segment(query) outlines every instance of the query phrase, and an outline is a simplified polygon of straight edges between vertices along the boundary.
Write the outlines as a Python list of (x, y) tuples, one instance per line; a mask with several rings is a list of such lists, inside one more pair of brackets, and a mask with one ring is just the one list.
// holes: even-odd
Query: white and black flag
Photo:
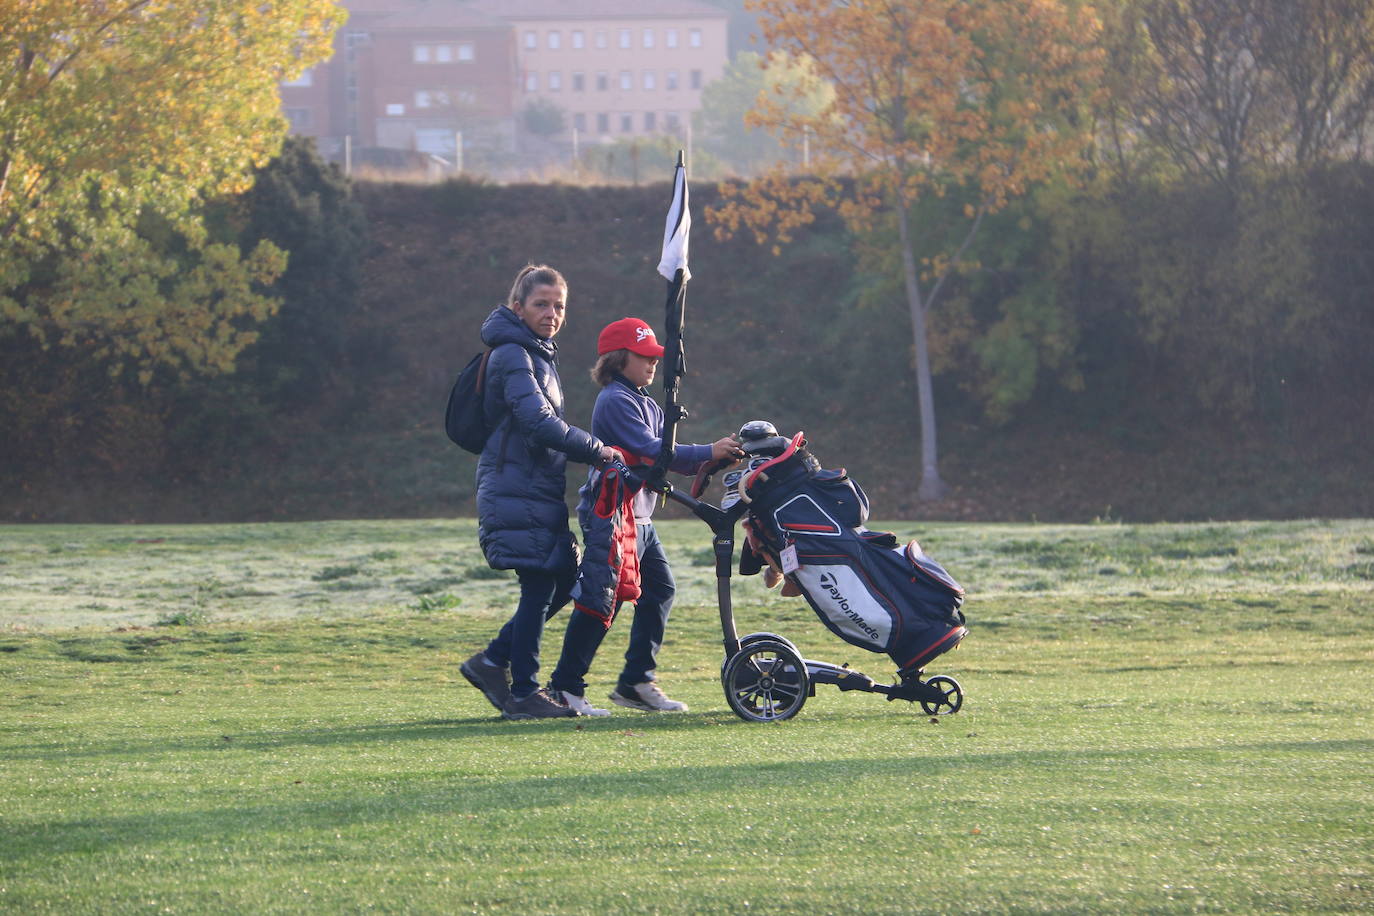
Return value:
[(686, 283), (690, 278), (688, 266), (688, 245), (691, 223), (685, 167), (680, 151), (674, 177), (673, 199), (666, 220), (662, 255), (657, 271), (668, 281), (673, 281), (677, 270), (682, 269), (682, 282)]

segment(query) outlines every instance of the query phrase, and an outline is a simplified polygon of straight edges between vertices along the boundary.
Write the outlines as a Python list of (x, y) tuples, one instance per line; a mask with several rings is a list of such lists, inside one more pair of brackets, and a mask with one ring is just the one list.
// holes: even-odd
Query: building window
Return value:
[(650, 133), (656, 130), (656, 112), (646, 112), (644, 115), (644, 131)]
[(595, 77), (597, 91), (608, 91), (609, 87), (609, 75), (607, 71), (597, 71)]
[(581, 132), (586, 132), (586, 114), (579, 112), (574, 114), (573, 119), (573, 126), (576, 131)]
[(293, 80), (284, 81), (281, 85), (291, 87), (309, 87), (313, 85), (313, 69), (305, 69), (298, 77)]
[(632, 72), (627, 70), (624, 70), (619, 72), (619, 88), (622, 90), (631, 90), (633, 87)]
[(464, 42), (456, 45), (452, 44), (417, 44), (412, 47), (412, 58), (415, 63), (425, 64), (434, 63), (450, 63), (456, 60), (465, 60), (469, 61), (473, 59), (473, 46), (471, 42)]
[(679, 116), (677, 112), (669, 112), (665, 114), (665, 128), (670, 131), (676, 131), (679, 126)]
[(675, 28), (669, 28), (665, 30), (665, 46), (670, 49), (678, 47), (678, 30)]
[(608, 46), (608, 36), (606, 31), (602, 30), (598, 30), (594, 32), (594, 37), (595, 47), (599, 49), (606, 49)]
[(697, 48), (702, 47), (702, 31), (698, 28), (693, 28), (688, 30), (688, 43), (690, 47)]
[(577, 92), (583, 92), (585, 89), (585, 75), (581, 72), (574, 72), (572, 75), (572, 91)]
[(618, 32), (618, 46), (622, 49), (629, 49), (632, 47), (631, 34), (631, 29), (620, 29)]
[(584, 48), (584, 32), (581, 30), (573, 30), (570, 34), (570, 43), (572, 48), (580, 50)]
[(537, 34), (533, 31), (526, 31), (524, 34), (524, 47), (528, 50), (532, 50), (537, 49)]
[(622, 133), (629, 133), (633, 132), (633, 116), (628, 113), (622, 113), (620, 119), (620, 129)]
[(597, 131), (602, 134), (609, 133), (609, 115), (605, 113), (597, 113)]
[(415, 132), (415, 147), (418, 152), (434, 155), (453, 161), (456, 150), (456, 132), (445, 128), (418, 128)]
[(690, 87), (695, 90), (698, 90), (702, 88), (702, 71), (694, 69), (690, 71)]
[(678, 71), (674, 70), (668, 70), (665, 74), (665, 89), (670, 90), (678, 90)]
[(295, 131), (311, 127), (313, 122), (311, 109), (306, 108), (285, 108), (283, 112), (289, 122), (291, 131)]
[(644, 90), (648, 91), (652, 91), (656, 89), (656, 72), (652, 70), (645, 70), (642, 74), (642, 85)]
[(529, 71), (525, 77), (525, 91), (531, 93), (538, 92), (539, 82), (537, 72)]
[(654, 32), (653, 28), (644, 28), (642, 31), (642, 46), (646, 49), (651, 49), (655, 47)]
[(557, 50), (561, 48), (561, 33), (558, 31), (550, 31), (547, 36), (547, 47), (551, 50)]
[(550, 71), (547, 75), (547, 89), (551, 92), (561, 91), (561, 71)]
[(429, 90), (417, 90), (415, 93), (415, 107), (422, 109), (430, 108), (435, 106), (434, 94)]

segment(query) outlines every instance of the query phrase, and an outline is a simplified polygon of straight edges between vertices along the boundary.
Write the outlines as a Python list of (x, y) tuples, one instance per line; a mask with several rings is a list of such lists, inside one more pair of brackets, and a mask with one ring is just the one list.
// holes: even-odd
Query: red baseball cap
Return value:
[(626, 349), (644, 357), (661, 357), (664, 353), (664, 347), (658, 344), (653, 329), (639, 318), (626, 317), (607, 325), (601, 332), (598, 338), (598, 355), (602, 355), (621, 349)]

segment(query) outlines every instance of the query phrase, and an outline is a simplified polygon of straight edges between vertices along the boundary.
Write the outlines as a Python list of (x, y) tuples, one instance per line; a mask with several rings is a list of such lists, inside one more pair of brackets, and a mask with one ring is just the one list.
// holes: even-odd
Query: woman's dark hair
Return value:
[(563, 276), (555, 269), (546, 265), (527, 264), (516, 276), (506, 302), (508, 307), (519, 303), (523, 304), (536, 286), (543, 285), (558, 286), (567, 291), (567, 283)]
[(592, 378), (599, 386), (604, 387), (611, 383), (615, 374), (623, 373), (628, 361), (629, 349), (618, 349), (599, 356), (590, 373)]

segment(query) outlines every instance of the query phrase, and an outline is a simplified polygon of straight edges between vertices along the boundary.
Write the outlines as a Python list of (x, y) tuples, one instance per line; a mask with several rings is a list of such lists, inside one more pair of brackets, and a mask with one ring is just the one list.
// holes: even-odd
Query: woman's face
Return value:
[(624, 375), (631, 383), (638, 387), (648, 387), (654, 378), (659, 358), (642, 356), (632, 352), (628, 352)]
[(555, 285), (536, 285), (522, 304), (518, 302), (514, 304), (513, 309), (530, 330), (542, 339), (552, 339), (564, 324), (566, 308), (566, 288)]

